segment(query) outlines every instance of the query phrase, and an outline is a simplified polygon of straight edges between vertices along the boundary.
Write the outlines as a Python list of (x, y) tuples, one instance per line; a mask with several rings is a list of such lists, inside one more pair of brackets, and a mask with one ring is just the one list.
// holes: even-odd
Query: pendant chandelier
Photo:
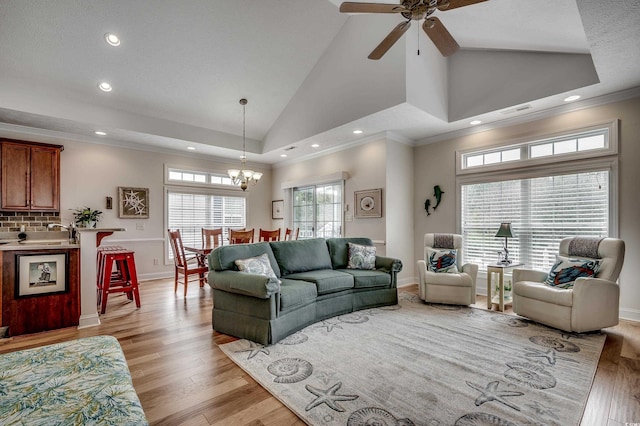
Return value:
[(245, 127), (246, 109), (247, 99), (242, 98), (239, 102), (243, 107), (243, 131), (242, 135), (243, 141), (243, 153), (241, 157), (241, 169), (229, 169), (227, 172), (232, 181), (235, 186), (239, 184), (242, 190), (245, 191), (250, 183), (256, 184), (262, 176), (262, 173), (253, 171), (246, 168), (246, 146)]

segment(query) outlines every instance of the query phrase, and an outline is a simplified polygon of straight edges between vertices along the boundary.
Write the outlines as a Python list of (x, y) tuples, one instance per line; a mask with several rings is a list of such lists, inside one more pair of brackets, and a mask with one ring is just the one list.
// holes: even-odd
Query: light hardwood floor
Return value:
[[(100, 326), (79, 330), (71, 328), (0, 340), (0, 353), (4, 353), (82, 337), (104, 334), (114, 335), (119, 340), (129, 364), (135, 387), (150, 423), (156, 425), (303, 425), (298, 418), (225, 356), (216, 345), (235, 339), (211, 330), (211, 289), (207, 286), (201, 290), (196, 283), (190, 285), (187, 299), (182, 299), (182, 288), (174, 296), (172, 280), (157, 280), (141, 283), (142, 306), (139, 310), (122, 295), (111, 295)], [(622, 321), (618, 326), (605, 330), (607, 338), (581, 425), (602, 425), (619, 426), (628, 423), (640, 424), (640, 323)], [(417, 294), (417, 284), (399, 289), (406, 292)], [(475, 307), (486, 309), (486, 299), (480, 296)]]

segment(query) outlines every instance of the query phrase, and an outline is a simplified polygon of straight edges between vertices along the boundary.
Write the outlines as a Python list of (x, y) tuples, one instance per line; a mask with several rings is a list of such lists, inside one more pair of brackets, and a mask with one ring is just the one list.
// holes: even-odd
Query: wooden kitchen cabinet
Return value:
[[(9, 336), (15, 336), (75, 326), (79, 325), (80, 309), (80, 249), (74, 248), (41, 249), (27, 250), (6, 250), (6, 246), (0, 253), (0, 326), (9, 327)], [(65, 269), (66, 290), (62, 293), (41, 294), (23, 297), (17, 297), (17, 288), (19, 279), (18, 256), (25, 256), (36, 255), (43, 256), (65, 253), (67, 257)]]
[(60, 176), (59, 172), (60, 166), (60, 153), (63, 147), (58, 145), (31, 143), (9, 140), (0, 140), (1, 148), (0, 162), (1, 166), (1, 186), (0, 209), (7, 211), (59, 211)]

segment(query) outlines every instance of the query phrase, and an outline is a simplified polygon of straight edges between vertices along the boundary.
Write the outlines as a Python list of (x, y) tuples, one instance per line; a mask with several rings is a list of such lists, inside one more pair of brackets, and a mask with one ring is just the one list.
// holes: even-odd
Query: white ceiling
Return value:
[[(415, 51), (421, 49), (420, 66), (435, 73), (425, 80), (425, 90), (443, 80), (453, 63), (433, 54), (435, 49), (416, 23), (380, 62), (365, 59), (369, 52), (402, 18), (398, 15), (350, 16), (338, 13), (339, 0), (164, 0), (1, 0), (0, 5), (0, 135), (20, 138), (69, 139), (236, 159), (242, 146), (242, 109), (237, 100), (247, 97), (247, 146), (249, 160), (271, 164), (280, 162), (283, 149), (294, 145), (300, 148), (289, 152), (289, 160), (353, 142), (379, 132), (389, 132), (412, 144), (425, 143), (470, 130), (467, 118), (454, 121), (412, 100)], [(640, 87), (640, 2), (588, 0), (492, 0), (442, 13), (436, 12), (464, 50), (548, 52), (590, 55), (600, 83), (525, 100), (533, 108), (520, 114), (506, 116), (499, 111), (521, 104), (507, 97), (498, 108), (478, 115), (485, 123), (474, 131), (525, 115), (560, 107), (567, 93), (580, 93), (584, 98), (570, 108), (611, 93)], [(370, 76), (388, 69), (393, 79), (407, 79), (396, 85), (402, 96), (387, 107), (350, 108), (339, 117), (329, 117), (341, 105), (352, 105), (335, 95), (327, 100), (318, 88), (319, 74), (339, 73), (325, 85), (344, 83), (344, 97), (359, 98), (362, 92), (375, 92), (385, 83)], [(318, 126), (296, 123), (297, 111), (314, 104), (323, 106), (307, 111)], [(341, 79), (336, 62), (359, 80), (370, 78), (370, 87)], [(103, 41), (106, 32), (115, 32), (123, 39), (120, 47), (112, 48)], [(106, 95), (96, 88), (99, 81), (108, 80), (115, 89)], [(446, 87), (441, 89), (444, 104), (453, 102)], [(356, 126), (366, 131), (361, 137), (350, 133)], [(108, 132), (103, 139), (93, 134), (94, 129)], [(316, 152), (308, 147), (313, 141), (322, 145)], [(187, 145), (197, 147), (195, 154), (186, 152)], [(360, 93), (349, 93), (348, 88), (361, 87)]]

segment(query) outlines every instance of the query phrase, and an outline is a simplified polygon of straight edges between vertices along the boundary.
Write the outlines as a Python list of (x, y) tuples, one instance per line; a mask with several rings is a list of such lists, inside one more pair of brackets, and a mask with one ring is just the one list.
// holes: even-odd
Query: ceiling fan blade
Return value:
[(340, 7), (340, 12), (345, 13), (399, 13), (407, 11), (407, 9), (401, 5), (397, 4), (364, 3), (348, 2), (343, 2)]
[(460, 47), (456, 41), (438, 18), (434, 17), (427, 18), (423, 25), (423, 29), (427, 35), (438, 49), (443, 56), (448, 57), (455, 53)]
[(411, 21), (406, 21), (397, 25), (385, 38), (370, 54), (368, 58), (373, 60), (377, 60), (381, 58), (397, 41), (408, 29), (411, 25)]
[(454, 9), (462, 7), (471, 5), (482, 2), (487, 1), (487, 0), (445, 0), (442, 5), (438, 5), (438, 9), (442, 11)]

